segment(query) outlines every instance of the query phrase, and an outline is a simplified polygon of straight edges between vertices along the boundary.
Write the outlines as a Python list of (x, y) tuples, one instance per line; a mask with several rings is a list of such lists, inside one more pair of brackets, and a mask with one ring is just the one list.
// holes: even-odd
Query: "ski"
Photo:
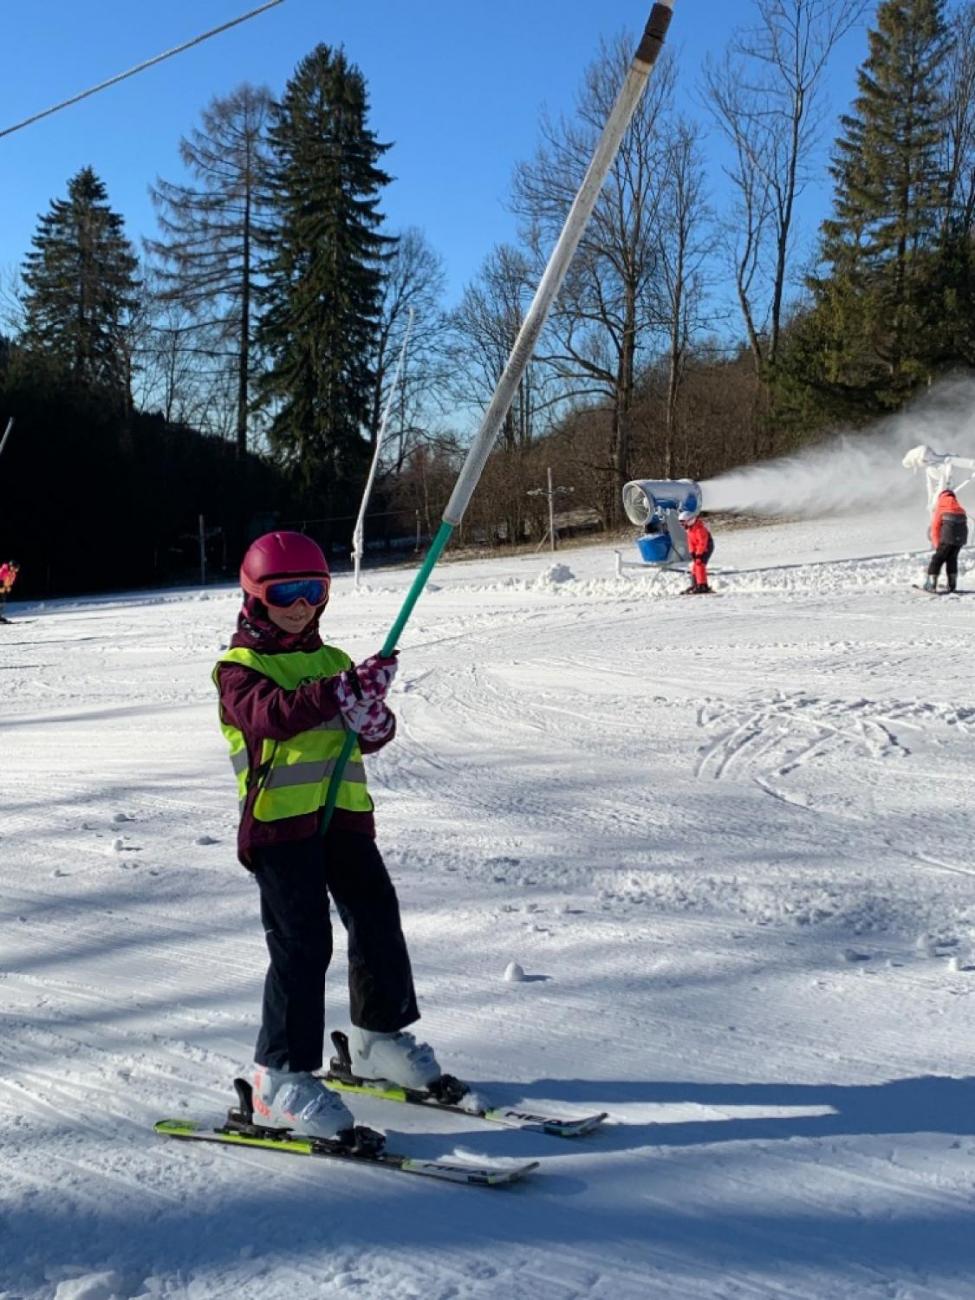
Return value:
[(226, 1124), (213, 1129), (190, 1119), (164, 1119), (154, 1123), (154, 1132), (179, 1139), (209, 1142), (382, 1167), (390, 1170), (475, 1186), (504, 1186), (518, 1181), (538, 1168), (538, 1160), (515, 1165), (469, 1164), (462, 1162), (424, 1159), (386, 1151), (384, 1135), (359, 1126), (350, 1132), (348, 1141), (303, 1137), (286, 1128), (264, 1128), (253, 1123), (250, 1083), (239, 1079), (234, 1081), (241, 1103), (240, 1108), (229, 1110)]
[(585, 1136), (601, 1125), (609, 1117), (605, 1111), (576, 1119), (536, 1113), (519, 1108), (486, 1105), (466, 1084), (450, 1075), (443, 1075), (429, 1091), (414, 1090), (383, 1081), (364, 1079), (352, 1074), (347, 1035), (335, 1030), (331, 1036), (336, 1052), (323, 1079), (330, 1087), (342, 1092), (356, 1093), (388, 1101), (417, 1105), (476, 1118), (523, 1130), (541, 1132), (554, 1136), (569, 1138)]
[(398, 1171), (454, 1182), (482, 1186), (502, 1186), (516, 1182), (538, 1168), (540, 1162), (534, 1161), (514, 1166), (470, 1165), (465, 1163), (421, 1159), (380, 1150), (362, 1149), (347, 1145), (293, 1135), (290, 1131), (266, 1130), (263, 1135), (257, 1136), (224, 1127), (212, 1129), (190, 1120), (172, 1119), (157, 1121), (153, 1131), (166, 1136), (284, 1152), (297, 1155), (320, 1157), (352, 1163), (375, 1165)]

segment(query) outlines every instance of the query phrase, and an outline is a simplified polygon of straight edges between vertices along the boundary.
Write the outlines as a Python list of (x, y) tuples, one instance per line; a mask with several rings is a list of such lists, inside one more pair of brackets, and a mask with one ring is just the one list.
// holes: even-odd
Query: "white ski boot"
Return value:
[(286, 1127), (303, 1136), (330, 1139), (334, 1139), (345, 1131), (353, 1131), (355, 1120), (341, 1097), (309, 1072), (293, 1072), (255, 1065), (252, 1077), (254, 1123), (264, 1127)]
[(429, 1088), (443, 1074), (432, 1049), (427, 1043), (417, 1043), (414, 1035), (404, 1030), (387, 1033), (369, 1031), (353, 1026), (348, 1037), (352, 1073), (360, 1078), (374, 1080), (385, 1080), (403, 1087), (421, 1091)]

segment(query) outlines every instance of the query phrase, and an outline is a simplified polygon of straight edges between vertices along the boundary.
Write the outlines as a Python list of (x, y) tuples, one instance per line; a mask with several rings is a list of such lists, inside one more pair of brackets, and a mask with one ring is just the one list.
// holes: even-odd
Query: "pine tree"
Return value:
[(379, 143), (367, 124), (367, 92), (361, 72), (339, 51), (320, 44), (298, 67), (272, 114), (269, 198), (274, 230), (264, 270), (266, 277), (258, 339), (269, 363), (259, 382), (259, 404), (271, 414), (269, 440), (278, 456), (297, 470), (301, 485), (322, 491), (332, 501), (336, 487), (361, 470), (369, 447), (360, 430), (368, 422), (374, 382), (372, 367), (380, 305), (383, 260), (392, 241), (379, 233), (378, 191), (391, 179), (376, 165), (389, 146)]
[(937, 335), (943, 329), (942, 306), (931, 289), (942, 280), (940, 263), (946, 197), (944, 168), (945, 108), (942, 86), (949, 47), (943, 0), (883, 0), (869, 36), (869, 55), (858, 74), (859, 93), (851, 113), (843, 116), (830, 171), (835, 183), (833, 218), (823, 223), (821, 257), (828, 274), (810, 281), (830, 346), (824, 379), (851, 394), (878, 393), (881, 405), (898, 404), (914, 384), (927, 378), (942, 349)]
[(181, 159), (196, 181), (196, 187), (160, 180), (149, 190), (157, 208), (164, 239), (147, 243), (150, 252), (162, 261), (162, 298), (187, 310), (193, 319), (191, 349), (229, 354), (237, 374), (236, 447), (238, 459), (245, 456), (252, 373), (253, 311), (256, 241), (260, 233), (266, 164), (266, 127), (271, 101), (270, 91), (244, 84), (228, 96), (215, 98), (202, 114), (202, 126), (180, 142)]
[(131, 360), (127, 334), (138, 296), (137, 259), (124, 231), (123, 219), (108, 206), (106, 188), (90, 167), (85, 167), (69, 182), (67, 199), (53, 199), (48, 213), (42, 215), (25, 262), (25, 342), (29, 348), (43, 352), (83, 387), (102, 387), (130, 404)]

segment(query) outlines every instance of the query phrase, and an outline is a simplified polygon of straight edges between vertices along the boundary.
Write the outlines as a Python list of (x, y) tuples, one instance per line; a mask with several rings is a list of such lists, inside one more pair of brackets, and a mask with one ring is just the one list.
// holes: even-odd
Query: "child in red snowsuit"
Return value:
[(20, 565), (15, 561), (8, 561), (0, 565), (0, 622), (7, 622), (5, 615), (6, 599), (16, 580)]
[(714, 544), (712, 535), (700, 515), (688, 510), (681, 510), (678, 517), (685, 530), (691, 564), (691, 583), (683, 594), (708, 594), (711, 590), (708, 584), (707, 563), (713, 552)]

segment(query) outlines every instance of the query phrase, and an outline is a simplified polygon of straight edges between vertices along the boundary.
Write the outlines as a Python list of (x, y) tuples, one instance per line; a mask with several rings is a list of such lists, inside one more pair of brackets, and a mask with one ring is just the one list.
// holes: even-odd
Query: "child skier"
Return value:
[(5, 615), (5, 610), (7, 597), (15, 582), (19, 571), (19, 564), (15, 561), (7, 561), (0, 565), (0, 624), (9, 622)]
[(951, 489), (945, 489), (939, 493), (935, 506), (930, 528), (930, 537), (934, 552), (928, 567), (923, 589), (932, 592), (936, 591), (941, 568), (945, 567), (947, 578), (947, 590), (953, 593), (956, 589), (958, 554), (968, 540), (966, 512)]
[[(321, 641), (318, 621), (329, 599), (330, 571), (322, 551), (309, 537), (291, 532), (274, 532), (258, 538), (245, 554), (239, 575), (245, 598), (234, 637), (213, 671), (219, 694), (221, 727), (229, 743), (240, 799), (238, 858), (256, 877), (269, 957), (252, 1079), (255, 1122), (270, 1127), (288, 1127), (304, 1135), (331, 1138), (353, 1128), (354, 1120), (342, 1099), (312, 1074), (323, 1066), (323, 1006), (325, 977), (332, 951), (329, 894), (347, 931), (352, 1030), (349, 1039), (354, 1074), (423, 1090), (442, 1075), (431, 1048), (403, 1029), (420, 1018), (396, 894), (374, 840), (373, 804), (367, 789), (362, 755), (375, 752), (391, 741), (397, 724), (385, 702), (398, 662), (376, 655), (355, 666), (346, 653)], [(347, 728), (359, 736), (338, 788), (334, 814), (324, 838), (320, 832), (321, 812)]]
[(708, 584), (707, 573), (707, 563), (713, 553), (714, 545), (713, 536), (698, 512), (690, 509), (682, 509), (678, 514), (678, 519), (685, 529), (691, 563), (691, 583), (682, 594), (708, 594), (712, 591)]

